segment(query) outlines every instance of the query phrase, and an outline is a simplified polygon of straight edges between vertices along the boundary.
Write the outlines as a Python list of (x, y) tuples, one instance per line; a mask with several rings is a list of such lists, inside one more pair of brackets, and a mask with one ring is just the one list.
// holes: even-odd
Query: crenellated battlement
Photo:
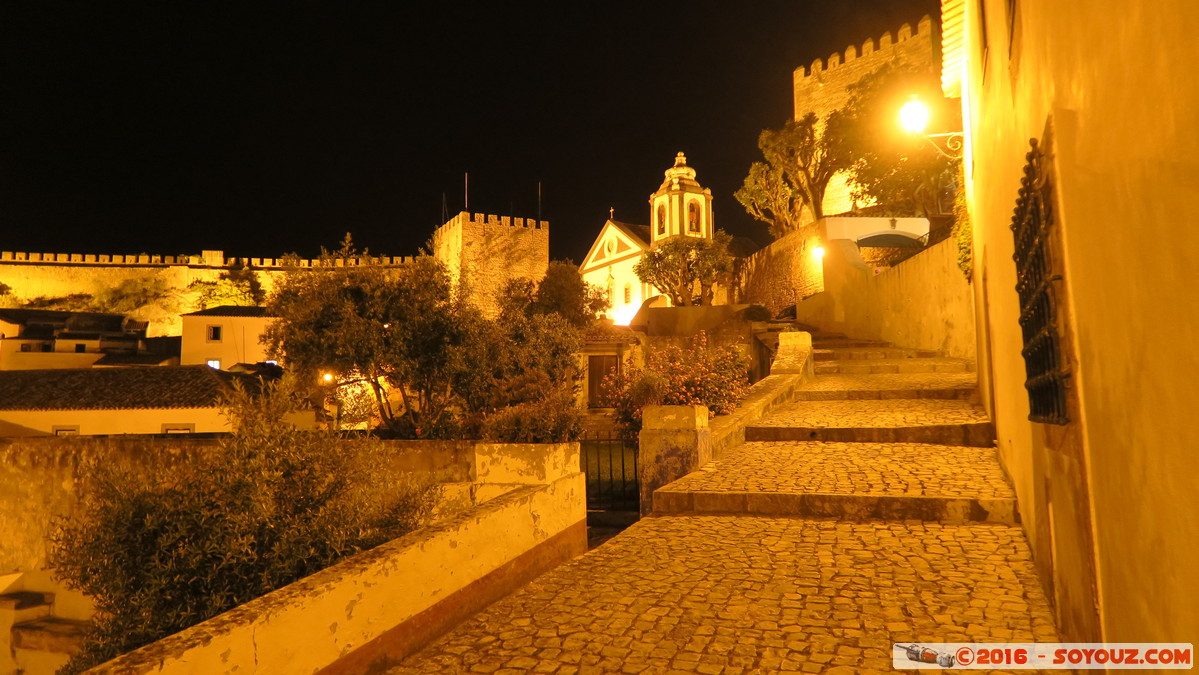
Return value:
[(410, 256), (357, 256), (347, 259), (261, 258), (225, 257), (222, 251), (206, 251), (198, 255), (156, 255), (146, 254), (126, 255), (22, 252), (2, 251), (0, 255), (0, 264), (72, 265), (81, 266), (122, 266), (223, 268), (284, 269), (290, 267), (334, 267), (375, 265), (390, 266), (400, 266), (412, 263), (415, 258)]
[(801, 66), (795, 70), (795, 78), (818, 77), (824, 72), (852, 62), (859, 58), (892, 51), (895, 47), (917, 36), (930, 36), (933, 29), (932, 19), (926, 14), (918, 23), (914, 34), (909, 23), (901, 24), (893, 40), (891, 32), (884, 32), (876, 44), (872, 38), (868, 38), (861, 46), (859, 54), (858, 46), (850, 45), (843, 53), (835, 52), (826, 59), (816, 59), (808, 66)]
[(438, 229), (456, 225), (467, 225), (531, 229), (548, 230), (549, 226), (548, 221), (539, 221), (533, 218), (518, 218), (488, 214), (464, 212), (457, 214)]

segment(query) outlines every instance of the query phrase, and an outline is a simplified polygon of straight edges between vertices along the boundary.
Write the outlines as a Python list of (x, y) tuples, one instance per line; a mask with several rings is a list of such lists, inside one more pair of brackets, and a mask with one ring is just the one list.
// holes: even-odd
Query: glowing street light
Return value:
[[(962, 132), (954, 132), (934, 134), (928, 134), (924, 133), (931, 115), (929, 107), (913, 95), (900, 109), (899, 114), (901, 126), (909, 133), (919, 135), (928, 141), (937, 152), (948, 159), (958, 160), (963, 157), (963, 144), (964, 140)], [(941, 147), (940, 142), (943, 138), (945, 148)]]
[(334, 375), (326, 372), (321, 375), (321, 379), (323, 383), (327, 384), (331, 383), (334, 379)]
[(812, 249), (812, 254), (815, 259), (820, 260), (824, 257), (825, 253), (825, 249), (821, 246), (817, 246)]
[(908, 132), (916, 134), (923, 134), (928, 122), (930, 114), (928, 107), (918, 99), (913, 98), (903, 105), (900, 111), (900, 118), (902, 127)]

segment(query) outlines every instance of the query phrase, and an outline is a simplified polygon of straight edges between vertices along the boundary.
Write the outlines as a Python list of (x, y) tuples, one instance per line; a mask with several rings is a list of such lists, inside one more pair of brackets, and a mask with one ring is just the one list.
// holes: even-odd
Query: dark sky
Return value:
[(551, 256), (580, 261), (613, 206), (619, 220), (647, 222), (647, 200), (680, 149), (714, 193), (717, 226), (764, 241), (765, 227), (752, 222), (732, 197), (756, 153), (757, 132), (791, 116), (791, 73), (796, 67), (938, 11), (938, 0), (704, 0), (682, 3), (616, 2), (235, 2), (0, 2), (0, 250), (94, 253), (189, 253), (222, 248), (229, 255), (270, 257), (335, 247), (346, 231), (375, 254), (413, 255), (441, 221), (443, 193), (451, 215), (463, 208), (463, 173), (470, 173), (470, 211), (536, 217), (538, 180), (542, 183), (542, 216), (551, 222)]

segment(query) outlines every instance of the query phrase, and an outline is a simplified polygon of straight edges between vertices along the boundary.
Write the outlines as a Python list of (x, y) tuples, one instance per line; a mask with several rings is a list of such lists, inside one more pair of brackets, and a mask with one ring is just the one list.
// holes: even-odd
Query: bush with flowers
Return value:
[(644, 368), (627, 365), (621, 370), (610, 373), (603, 382), (604, 405), (614, 408), (615, 420), (626, 437), (635, 439), (641, 428), (643, 408), (647, 405), (704, 405), (714, 415), (729, 414), (748, 391), (748, 359), (733, 345), (719, 346), (711, 345), (706, 334), (700, 331), (686, 346), (670, 345), (654, 350), (649, 354)]

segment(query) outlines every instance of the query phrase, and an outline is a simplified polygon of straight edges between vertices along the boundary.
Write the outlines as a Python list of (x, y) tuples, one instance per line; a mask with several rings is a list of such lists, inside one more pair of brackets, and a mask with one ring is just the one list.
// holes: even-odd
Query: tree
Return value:
[(646, 253), (634, 267), (634, 272), (642, 282), (652, 285), (667, 295), (675, 306), (709, 305), (713, 304), (716, 284), (729, 284), (733, 274), (733, 258), (727, 249), (733, 238), (725, 232), (717, 229), (712, 239), (681, 236), (671, 237)]
[(152, 472), (125, 470), (106, 453), (87, 453), (78, 474), (89, 481), (80, 489), (80, 515), (62, 523), (51, 548), (52, 565), (67, 585), (92, 597), (98, 611), (82, 648), (64, 672), (78, 672), (206, 620), (313, 573), (349, 555), (377, 545), (419, 527), (436, 500), (437, 486), (426, 478), (376, 473), (387, 449), (373, 439), (350, 444), (329, 432), (301, 431), (284, 421), (304, 400), (292, 384), (268, 386), (262, 395), (235, 392), (226, 409), (235, 430), (215, 447), (168, 468)]
[(586, 283), (575, 265), (568, 261), (551, 261), (543, 278), (537, 283), (524, 279), (512, 279), (505, 285), (500, 294), (501, 316), (557, 314), (575, 327), (585, 328), (607, 309), (609, 303), (603, 291)]
[[(839, 114), (839, 131), (849, 160), (848, 170), (853, 199), (860, 202), (877, 204), (876, 210), (880, 215), (925, 217), (950, 213), (957, 188), (957, 166), (961, 160), (951, 160), (940, 154), (927, 140), (905, 135), (898, 128), (897, 113), (913, 93), (926, 102), (942, 101), (938, 76), (931, 70), (899, 66), (885, 65), (847, 88), (851, 97)], [(946, 128), (960, 127), (953, 121), (961, 114), (949, 106), (941, 105), (936, 112)]]
[[(267, 305), (271, 313), (280, 318), (267, 329), (266, 339), (270, 352), (311, 382), (328, 372), (342, 383), (364, 382), (371, 388), (382, 424), (400, 435), (420, 437), (453, 435), (450, 386), (450, 347), (461, 340), (460, 315), (446, 268), (429, 255), (418, 256), (413, 262), (397, 269), (355, 264), (358, 256), (348, 235), (337, 253), (322, 252), (322, 264), (314, 269), (288, 268)], [(401, 410), (395, 410), (390, 394), (394, 390), (399, 396)]]
[(216, 281), (194, 281), (188, 288), (199, 292), (197, 302), (201, 309), (226, 305), (247, 306), (261, 306), (265, 301), (266, 295), (255, 271), (244, 266), (222, 272)]
[(835, 173), (849, 166), (849, 157), (842, 143), (840, 113), (834, 112), (821, 124), (815, 113), (808, 113), (797, 121), (789, 120), (778, 130), (767, 129), (760, 134), (758, 144), (765, 161), (754, 163), (742, 186), (734, 195), (752, 217), (768, 224), (772, 235), (777, 238), (797, 229), (809, 221), (823, 217), (822, 205), (827, 185)]

